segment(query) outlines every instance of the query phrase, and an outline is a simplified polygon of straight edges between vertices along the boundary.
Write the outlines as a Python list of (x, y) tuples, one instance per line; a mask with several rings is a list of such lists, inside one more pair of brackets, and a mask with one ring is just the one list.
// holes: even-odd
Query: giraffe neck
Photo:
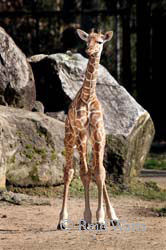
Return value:
[(97, 57), (91, 56), (89, 59), (85, 75), (85, 77), (82, 88), (81, 94), (81, 98), (84, 102), (88, 102), (89, 100), (93, 99), (93, 98), (96, 94), (96, 84), (98, 73), (99, 64), (100, 60), (100, 57)]

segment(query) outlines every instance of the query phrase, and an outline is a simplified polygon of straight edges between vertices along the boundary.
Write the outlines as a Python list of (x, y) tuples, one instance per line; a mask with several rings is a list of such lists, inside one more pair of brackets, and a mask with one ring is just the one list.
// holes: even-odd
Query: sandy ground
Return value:
[[(57, 225), (59, 211), (61, 207), (61, 199), (52, 200), (52, 206), (18, 206), (0, 202), (0, 250), (34, 250), (73, 249), (78, 250), (82, 249), (121, 250), (157, 250), (166, 250), (166, 217), (158, 217), (150, 211), (150, 208), (157, 208), (164, 207), (164, 202), (154, 201), (143, 201), (138, 198), (126, 197), (114, 197), (112, 201), (120, 220), (126, 220), (130, 227), (130, 231), (125, 231), (126, 226), (120, 230), (120, 228), (106, 227), (107, 231), (79, 231), (79, 221), (82, 217), (84, 206), (84, 199), (71, 198), (69, 202), (69, 218), (73, 223), (74, 225), (72, 229), (68, 231), (62, 231), (56, 230), (56, 223)], [(95, 224), (95, 213), (97, 206), (96, 200), (92, 200), (91, 205), (93, 216), (93, 221)], [(145, 229), (140, 225), (139, 232), (137, 226), (132, 229), (131, 223), (146, 224), (146, 231), (140, 231)]]

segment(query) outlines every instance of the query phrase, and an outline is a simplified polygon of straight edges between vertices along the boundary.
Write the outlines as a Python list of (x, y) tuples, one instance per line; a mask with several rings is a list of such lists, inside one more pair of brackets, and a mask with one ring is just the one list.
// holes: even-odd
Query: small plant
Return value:
[(65, 147), (61, 153), (65, 158), (66, 154)]
[(36, 148), (35, 146), (34, 151), (35, 153), (41, 156), (42, 160), (45, 160), (47, 157), (46, 149), (42, 148)]
[(150, 154), (150, 155), (147, 159), (145, 163), (144, 168), (149, 169), (155, 169), (162, 170), (166, 170), (166, 155), (164, 154)]
[(78, 196), (82, 197), (84, 193), (84, 188), (80, 178), (74, 178), (71, 183), (70, 186), (70, 191), (71, 195)]
[(33, 150), (33, 146), (34, 145), (28, 144), (24, 147), (28, 150)]
[[(73, 179), (70, 185), (70, 195), (74, 197), (81, 197), (81, 199), (84, 195), (84, 187), (80, 178), (81, 177), (77, 177)], [(91, 181), (89, 190), (90, 196), (96, 198), (97, 196), (97, 187), (95, 182), (93, 181)]]
[(39, 180), (38, 171), (38, 167), (37, 166), (33, 166), (31, 172), (30, 170), (29, 175), (33, 181), (38, 182)]
[(27, 158), (31, 160), (33, 159), (33, 153), (30, 151), (25, 151), (24, 153), (26, 157)]
[(156, 182), (150, 181), (149, 182), (145, 182), (144, 186), (146, 190), (147, 189), (154, 191), (159, 192), (162, 190), (158, 187), (158, 186)]
[(52, 151), (51, 157), (51, 161), (55, 161), (57, 158), (56, 151)]
[(149, 200), (155, 199), (162, 200), (166, 200), (166, 190), (163, 190), (159, 188), (155, 182), (147, 182), (143, 183), (139, 181), (133, 181), (131, 184), (129, 191), (129, 194), (131, 194), (135, 196), (138, 196), (144, 199)]
[(162, 208), (152, 209), (153, 212), (156, 212), (158, 216), (164, 216), (165, 218), (166, 214), (166, 207), (164, 207)]

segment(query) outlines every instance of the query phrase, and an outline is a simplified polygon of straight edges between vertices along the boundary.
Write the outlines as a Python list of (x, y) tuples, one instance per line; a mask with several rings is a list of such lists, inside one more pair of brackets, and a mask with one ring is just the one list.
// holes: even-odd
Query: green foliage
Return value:
[(55, 161), (57, 159), (57, 155), (55, 150), (53, 151), (52, 152), (51, 157), (51, 161)]
[[(123, 196), (125, 195), (130, 196), (134, 196), (147, 200), (155, 200), (166, 201), (166, 190), (163, 190), (159, 188), (155, 182), (147, 182), (143, 183), (139, 181), (136, 181), (132, 182), (131, 186), (127, 188), (121, 187), (117, 185), (112, 183), (108, 185), (107, 183), (107, 186), (108, 192), (111, 197), (119, 195)], [(23, 193), (31, 195), (34, 195), (50, 197), (58, 197), (62, 199), (64, 186), (62, 185), (58, 185), (60, 186), (42, 187), (23, 188), (17, 187), (9, 186), (6, 188), (10, 191)], [(69, 196), (72, 197), (83, 198), (84, 196), (84, 188), (80, 178), (74, 178), (71, 184), (70, 183)], [(97, 187), (95, 182), (91, 182), (90, 189), (90, 196), (94, 198), (97, 198), (98, 190), (97, 192)], [(38, 181), (34, 178), (36, 178), (36, 174), (37, 168), (34, 168), (31, 173), (35, 181)], [(166, 213), (166, 209), (165, 207), (157, 211), (165, 214)]]
[(134, 179), (128, 187), (117, 185), (113, 183), (110, 184), (112, 185), (107, 185), (108, 191), (112, 195), (120, 195), (137, 196), (141, 198), (141, 199), (150, 200), (159, 200), (163, 201), (166, 200), (166, 190), (162, 189), (159, 187), (158, 187), (157, 183), (152, 181), (146, 182), (144, 183), (135, 179)]
[(31, 160), (33, 159), (34, 154), (33, 150), (33, 146), (29, 144), (25, 146), (25, 148), (24, 152), (23, 152), (26, 157), (27, 158)]
[(64, 157), (66, 156), (66, 152), (65, 147), (61, 153)]
[(23, 154), (24, 154), (26, 158), (30, 159), (30, 160), (38, 158), (37, 159), (40, 157), (42, 161), (46, 160), (47, 156), (47, 152), (45, 148), (38, 148), (34, 146), (31, 144), (27, 144), (25, 147), (24, 152), (23, 150)]
[(18, 193), (21, 193), (29, 195), (43, 197), (43, 196), (48, 197), (56, 197), (62, 198), (63, 194), (63, 185), (58, 186), (46, 187), (48, 186), (30, 187), (27, 188), (23, 187), (17, 187), (10, 185), (8, 187), (7, 185), (7, 190), (10, 191)]
[(153, 207), (152, 211), (156, 212), (158, 216), (166, 216), (166, 207), (164, 207), (155, 209)]
[(77, 196), (82, 197), (84, 194), (84, 188), (82, 183), (80, 179), (81, 178), (75, 178), (71, 183), (70, 188), (70, 192), (71, 196), (75, 196), (79, 197)]
[(144, 199), (149, 200), (155, 199), (164, 201), (165, 199), (166, 201), (166, 190), (161, 190), (163, 189), (159, 188), (155, 182), (151, 182), (153, 181), (143, 183), (139, 181), (133, 181), (131, 184), (129, 191), (129, 194), (136, 196), (138, 196)]
[(39, 181), (38, 170), (37, 166), (35, 164), (35, 167), (34, 165), (32, 169), (29, 173), (30, 178), (31, 177), (33, 181), (38, 182)]
[(166, 154), (150, 154), (145, 163), (144, 168), (149, 169), (155, 169), (162, 170), (166, 170)]
[(34, 152), (39, 155), (41, 156), (42, 160), (45, 160), (47, 158), (47, 154), (46, 149), (42, 148), (38, 148), (34, 147)]

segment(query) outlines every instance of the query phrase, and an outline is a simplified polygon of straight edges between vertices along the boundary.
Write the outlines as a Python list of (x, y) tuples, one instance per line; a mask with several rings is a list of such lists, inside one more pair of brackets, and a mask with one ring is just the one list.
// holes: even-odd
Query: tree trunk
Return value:
[(143, 106), (144, 107), (149, 110), (149, 104), (152, 105), (149, 103), (150, 83), (150, 66), (149, 68), (150, 60), (150, 22), (149, 24), (150, 12), (148, 6), (148, 0), (144, 0), (144, 1), (137, 0), (137, 78), (136, 80), (137, 84), (137, 88), (138, 100)]
[[(82, 27), (87, 31), (89, 31), (94, 28), (95, 29), (97, 29), (99, 25), (98, 18), (98, 17), (95, 12), (94, 15), (84, 14), (82, 16)], [(82, 0), (82, 10), (89, 10), (93, 11), (94, 10), (98, 10), (99, 8), (99, 0), (90, 0), (92, 1), (86, 0)]]

